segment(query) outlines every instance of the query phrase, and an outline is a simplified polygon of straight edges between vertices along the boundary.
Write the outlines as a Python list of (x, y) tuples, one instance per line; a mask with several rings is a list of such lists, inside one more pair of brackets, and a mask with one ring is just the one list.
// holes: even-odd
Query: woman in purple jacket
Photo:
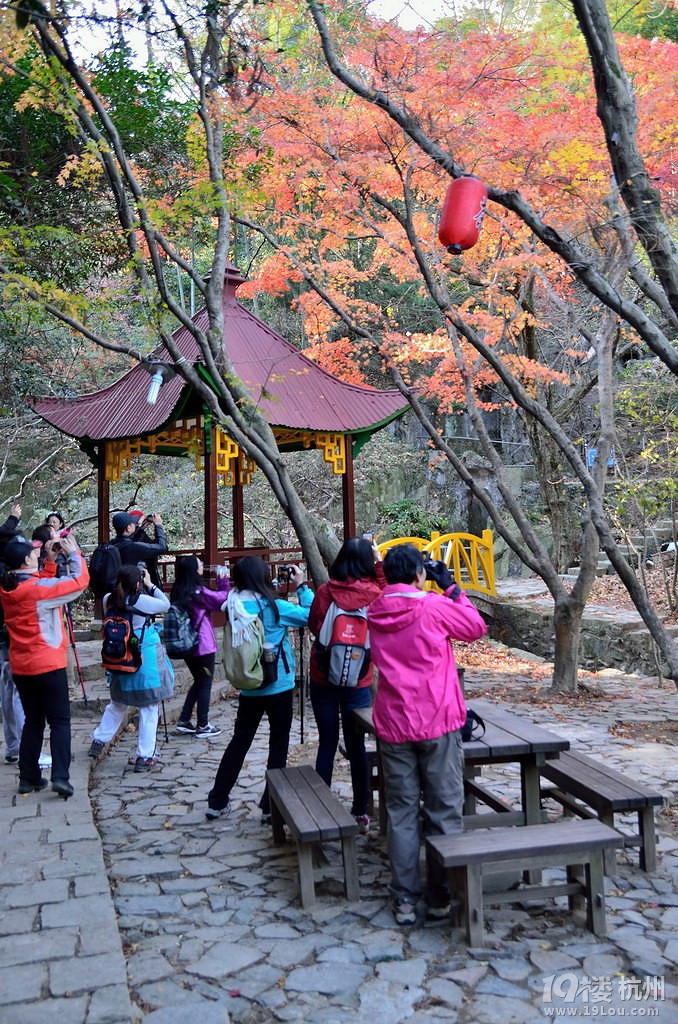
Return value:
[[(198, 639), (194, 652), (184, 658), (194, 680), (188, 691), (176, 729), (178, 733), (190, 734), (199, 737), (216, 737), (222, 732), (219, 728), (209, 723), (209, 709), (217, 643), (211, 621), (211, 612), (220, 610), (230, 590), (227, 566), (217, 568), (217, 589), (213, 590), (205, 586), (202, 577), (204, 569), (202, 561), (198, 557), (191, 555), (176, 560), (175, 580), (170, 597), (171, 603), (180, 609), (189, 613), (192, 625), (198, 630)], [(191, 717), (195, 705), (197, 705), (197, 725), (192, 724)]]

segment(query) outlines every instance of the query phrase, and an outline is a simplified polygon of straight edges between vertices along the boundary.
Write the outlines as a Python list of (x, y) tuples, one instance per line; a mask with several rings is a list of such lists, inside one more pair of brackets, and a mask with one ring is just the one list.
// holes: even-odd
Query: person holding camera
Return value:
[[(317, 641), (312, 645), (310, 660), (310, 698), (318, 730), (318, 748), (315, 768), (327, 785), (331, 785), (334, 762), (339, 741), (339, 728), (341, 723), (346, 753), (350, 765), (352, 788), (352, 812), (362, 832), (368, 832), (370, 821), (367, 813), (369, 790), (369, 773), (363, 733), (356, 730), (352, 713), (356, 709), (370, 706), (372, 674), (369, 653), (365, 659), (356, 686), (336, 686), (329, 681), (321, 650)], [(313, 601), (309, 618), (309, 629), (318, 638), (330, 607), (334, 603), (339, 610), (354, 612), (366, 607), (380, 595), (385, 584), (378, 548), (372, 539), (354, 537), (344, 542), (329, 570), (329, 581), (320, 585)]]
[[(387, 842), (391, 873), (391, 891), (395, 921), (400, 925), (416, 924), (416, 906), (421, 894), (419, 861), (422, 826), (424, 835), (449, 834), (461, 831), (464, 790), (461, 730), (467, 716), (450, 640), (472, 642), (487, 633), (484, 620), (453, 579), (444, 562), (425, 562), (421, 553), (411, 543), (391, 547), (382, 564), (387, 583), (382, 594), (368, 608), (372, 658), (379, 672), (373, 715), (375, 732), (379, 740), (387, 817)], [(443, 868), (429, 861), (425, 898), (428, 919), (441, 920), (449, 914), (450, 897)], [(427, 578), (435, 582), (443, 593), (423, 590)]]
[[(42, 778), (39, 763), (46, 720), (50, 727), (50, 744), (52, 760), (52, 790), (66, 799), (73, 794), (73, 788), (69, 780), (71, 753), (70, 708), (67, 674), (67, 641), (61, 608), (83, 592), (89, 581), (88, 569), (72, 534), (58, 542), (68, 561), (66, 576), (57, 579), (52, 568), (49, 576), (38, 568), (40, 543), (17, 536), (7, 543), (4, 553), (5, 572), (1, 581), (0, 597), (9, 638), (9, 659), (12, 675), (26, 715), (19, 750), (19, 793), (24, 794), (44, 789), (48, 782)], [(54, 539), (45, 544), (47, 560), (53, 563), (56, 556)]]
[[(209, 722), (209, 710), (217, 644), (210, 613), (220, 610), (230, 589), (227, 566), (216, 566), (217, 590), (205, 586), (203, 579), (204, 566), (202, 560), (193, 554), (177, 559), (175, 570), (175, 579), (170, 595), (171, 604), (189, 615), (191, 624), (198, 634), (197, 642), (191, 653), (184, 656), (184, 660), (193, 678), (193, 682), (187, 693), (176, 728), (177, 733), (187, 734), (202, 738), (213, 738), (221, 734), (221, 729)], [(193, 707), (196, 707), (196, 725), (192, 721)]]
[[(128, 512), (117, 512), (111, 519), (116, 536), (112, 542), (118, 548), (122, 565), (136, 565), (142, 561), (148, 570), (152, 583), (160, 589), (161, 583), (157, 567), (157, 560), (159, 556), (166, 553), (168, 548), (161, 516), (158, 512), (146, 517), (140, 530), (138, 518)], [(155, 530), (155, 541), (146, 538), (145, 527), (151, 523)]]
[[(288, 635), (288, 628), (306, 626), (314, 594), (304, 581), (304, 574), (299, 566), (291, 566), (290, 581), (297, 591), (299, 605), (278, 597), (271, 581), (270, 567), (258, 556), (246, 556), (236, 561), (232, 571), (232, 587), (225, 605), (230, 621), (234, 647), (251, 634), (250, 625), (257, 617), (263, 622), (265, 641), (276, 650), (276, 679), (254, 690), (240, 691), (233, 736), (223, 755), (213, 786), (208, 795), (207, 819), (215, 819), (229, 812), (229, 798), (262, 719), (266, 714), (269, 724), (269, 743), (267, 768), (282, 768), (286, 766), (293, 712), (293, 698), (295, 679), (295, 661)], [(264, 825), (270, 821), (270, 809), (268, 792), (266, 785), (259, 804)]]
[(104, 711), (101, 721), (92, 734), (93, 738), (88, 753), (90, 757), (98, 757), (106, 744), (114, 738), (130, 706), (139, 709), (139, 725), (134, 772), (151, 771), (155, 766), (156, 735), (161, 701), (172, 695), (174, 687), (174, 673), (153, 620), (154, 616), (166, 612), (170, 604), (169, 598), (151, 581), (148, 571), (135, 565), (122, 565), (118, 571), (115, 588), (103, 598), (104, 617), (111, 615), (131, 616), (132, 631), (140, 642), (141, 664), (136, 672), (110, 672), (110, 700)]
[[(131, 538), (134, 543), (142, 543), (150, 545), (157, 544), (159, 539), (157, 531), (157, 525), (154, 521), (153, 514), (149, 515), (138, 509), (130, 509), (128, 514), (134, 518), (137, 524), (136, 530), (132, 533)], [(158, 554), (154, 556), (148, 555), (144, 560), (152, 581), (157, 587), (162, 587), (161, 577), (158, 568)]]

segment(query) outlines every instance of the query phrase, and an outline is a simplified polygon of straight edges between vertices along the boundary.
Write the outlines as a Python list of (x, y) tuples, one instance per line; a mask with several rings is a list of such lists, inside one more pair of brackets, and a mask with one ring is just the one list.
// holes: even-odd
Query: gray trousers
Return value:
[(5, 747), (5, 756), (18, 757), (20, 741), (25, 719), (24, 711), (19, 694), (14, 683), (5, 647), (0, 644), (0, 695), (2, 712)]
[[(391, 892), (394, 897), (416, 901), (421, 893), (420, 869), (419, 865), (422, 828), (424, 836), (462, 832), (462, 817), (464, 793), (463, 780), (463, 753), (459, 729), (435, 739), (402, 743), (380, 742), (381, 761), (385, 787), (387, 819), (387, 842), (391, 871)], [(444, 869), (430, 860), (427, 864), (427, 885), (425, 897), (429, 906), (443, 906), (450, 900)]]

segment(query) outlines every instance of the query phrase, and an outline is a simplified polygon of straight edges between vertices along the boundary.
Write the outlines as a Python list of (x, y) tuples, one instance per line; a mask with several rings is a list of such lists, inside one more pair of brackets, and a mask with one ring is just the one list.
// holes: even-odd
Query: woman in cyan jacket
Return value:
[[(175, 580), (170, 596), (171, 603), (182, 611), (189, 613), (192, 626), (198, 631), (197, 644), (192, 652), (183, 659), (191, 673), (194, 682), (189, 689), (176, 728), (176, 732), (206, 738), (220, 736), (221, 730), (209, 722), (209, 710), (217, 644), (211, 620), (211, 612), (220, 610), (230, 590), (230, 582), (225, 565), (217, 568), (217, 590), (205, 586), (202, 577), (204, 569), (203, 562), (197, 556), (191, 555), (176, 560)], [(193, 709), (197, 704), (197, 726), (191, 720)]]
[[(277, 676), (274, 682), (255, 690), (240, 692), (234, 734), (223, 756), (212, 788), (208, 795), (207, 818), (217, 818), (229, 811), (229, 797), (264, 714), (268, 717), (270, 734), (267, 768), (282, 768), (286, 765), (293, 711), (293, 696), (295, 676), (295, 662), (288, 634), (288, 627), (301, 627), (307, 624), (314, 593), (303, 582), (303, 571), (298, 567), (293, 567), (291, 581), (297, 587), (298, 605), (279, 598), (272, 587), (269, 567), (260, 557), (246, 556), (233, 565), (232, 586), (226, 605), (234, 636), (239, 632), (247, 633), (249, 624), (259, 616), (263, 623), (266, 641), (278, 650)], [(268, 792), (265, 786), (260, 802), (263, 824), (271, 820)]]
[[(311, 649), (310, 670), (310, 696), (318, 731), (318, 748), (315, 769), (327, 784), (331, 785), (333, 766), (339, 740), (339, 725), (341, 721), (346, 752), (350, 764), (353, 798), (351, 811), (363, 832), (370, 827), (367, 812), (369, 779), (363, 732), (356, 730), (351, 713), (356, 709), (370, 706), (372, 673), (369, 657), (364, 663), (362, 677), (354, 687), (342, 687), (330, 684), (319, 657), (318, 647), (315, 643)], [(328, 610), (333, 601), (341, 610), (354, 611), (367, 606), (379, 596), (385, 584), (378, 548), (365, 539), (356, 537), (344, 542), (329, 571), (330, 580), (318, 588), (310, 611), (309, 628), (316, 638), (320, 633)]]
[[(60, 541), (61, 550), (67, 557), (67, 575), (55, 578), (53, 562), (40, 571), (37, 565), (41, 546), (18, 536), (7, 544), (4, 555), (6, 570), (0, 591), (6, 627), (10, 637), (9, 658), (13, 678), (19, 692), (26, 717), (19, 750), (20, 794), (26, 794), (46, 788), (47, 782), (41, 775), (39, 761), (46, 720), (50, 727), (50, 743), (52, 759), (52, 790), (67, 799), (74, 789), (68, 780), (71, 756), (70, 709), (67, 675), (67, 639), (64, 629), (62, 607), (83, 592), (89, 581), (89, 574), (74, 537), (72, 533)], [(50, 541), (46, 544), (48, 560), (55, 554), (50, 548), (56, 542)]]

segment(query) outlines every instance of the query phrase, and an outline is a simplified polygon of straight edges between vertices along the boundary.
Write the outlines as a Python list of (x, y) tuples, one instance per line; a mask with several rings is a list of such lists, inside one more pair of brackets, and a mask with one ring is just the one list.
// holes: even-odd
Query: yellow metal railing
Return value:
[[(454, 578), (463, 590), (473, 590), (490, 595), (496, 594), (494, 568), (493, 538), (492, 531), (488, 529), (479, 536), (466, 533), (450, 533), (443, 535), (433, 531), (429, 540), (418, 537), (407, 537), (390, 539), (379, 544), (378, 547), (382, 558), (388, 549), (398, 544), (411, 543), (426, 555), (435, 560), (442, 560), (451, 571)], [(427, 582), (427, 586), (430, 590), (436, 586)]]

